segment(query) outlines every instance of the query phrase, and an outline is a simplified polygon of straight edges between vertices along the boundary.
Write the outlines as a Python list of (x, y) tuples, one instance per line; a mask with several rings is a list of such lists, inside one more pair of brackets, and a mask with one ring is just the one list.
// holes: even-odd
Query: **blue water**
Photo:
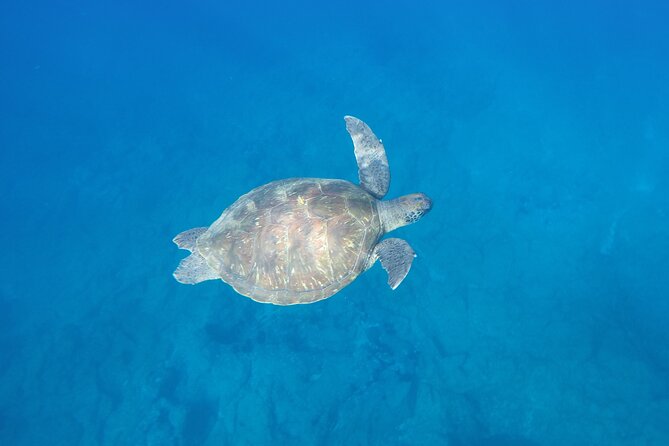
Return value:
[[(432, 5), (418, 1), (259, 2), (7, 1), (0, 6), (0, 244), (0, 445), (437, 445), (460, 446), (543, 445), (669, 445), (669, 14), (668, 2), (587, 1), (583, 2), (479, 1)], [(240, 296), (221, 281), (181, 286), (170, 275), (183, 255), (170, 241), (179, 231), (212, 223), (239, 195), (270, 180), (300, 176), (358, 180), (352, 146), (342, 118), (349, 113), (364, 119), (385, 142), (392, 174), (390, 197), (421, 191), (435, 200), (432, 212), (416, 224), (397, 230), (419, 254), (406, 280), (393, 293), (379, 264), (332, 298), (312, 305), (281, 307), (259, 304)]]

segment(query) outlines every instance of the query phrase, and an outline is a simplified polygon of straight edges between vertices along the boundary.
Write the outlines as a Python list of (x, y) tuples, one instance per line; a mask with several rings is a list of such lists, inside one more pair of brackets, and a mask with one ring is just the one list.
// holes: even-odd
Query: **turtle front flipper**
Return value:
[(354, 150), (359, 170), (360, 186), (378, 199), (384, 198), (389, 188), (390, 178), (389, 166), (383, 144), (375, 135), (369, 127), (369, 126), (359, 119), (351, 116), (345, 116), (346, 127), (354, 143)]
[(382, 241), (376, 246), (373, 255), (373, 259), (380, 259), (382, 267), (388, 272), (388, 284), (393, 290), (397, 288), (409, 272), (413, 261), (416, 255), (410, 245), (404, 240), (397, 238), (390, 238)]

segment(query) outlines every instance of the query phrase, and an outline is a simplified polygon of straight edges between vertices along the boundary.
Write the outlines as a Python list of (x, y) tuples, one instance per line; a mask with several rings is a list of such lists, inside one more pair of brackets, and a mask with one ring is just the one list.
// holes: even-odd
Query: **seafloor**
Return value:
[[(0, 322), (0, 443), (4, 445), (277, 445), (302, 444), (495, 446), (506, 445), (669, 445), (669, 116), (667, 7), (661, 4), (552, 6), (523, 2), (430, 8), (402, 2), (392, 6), (332, 3), (316, 7), (292, 1), (258, 9), (229, 4), (138, 6), (132, 3), (12, 5), (0, 17), (0, 194), (2, 201)], [(392, 173), (391, 197), (422, 190), (434, 199), (434, 210), (417, 224), (397, 231), (419, 254), (408, 277), (394, 293), (387, 286), (385, 273), (378, 265), (331, 299), (308, 306), (274, 307), (243, 299), (222, 283), (208, 282), (194, 287), (177, 284), (170, 274), (184, 255), (170, 241), (181, 230), (209, 224), (243, 192), (273, 179), (303, 176), (356, 180), (356, 164), (342, 118), (347, 113), (365, 119), (385, 142)]]

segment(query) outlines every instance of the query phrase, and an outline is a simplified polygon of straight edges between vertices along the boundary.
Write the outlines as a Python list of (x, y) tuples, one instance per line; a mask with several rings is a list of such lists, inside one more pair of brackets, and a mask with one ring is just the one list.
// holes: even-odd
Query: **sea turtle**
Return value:
[(294, 178), (275, 181), (256, 188), (239, 198), (209, 227), (195, 228), (178, 234), (173, 240), (179, 248), (188, 250), (193, 253), (182, 261), (173, 274), (177, 281), (187, 284), (195, 284), (206, 280), (221, 279), (232, 286), (237, 292), (259, 302), (283, 305), (311, 303), (330, 297), (349, 284), (361, 273), (369, 269), (378, 258), (388, 274), (388, 283), (393, 290), (401, 283), (410, 269), (415, 253), (407, 242), (398, 238), (380, 239), (383, 235), (399, 227), (415, 222), (431, 209), (433, 203), (425, 194), (417, 193), (386, 201), (381, 201), (389, 189), (390, 175), (384, 146), (365, 123), (353, 116), (345, 116), (346, 127), (353, 141), (359, 172), (360, 186), (339, 179)]

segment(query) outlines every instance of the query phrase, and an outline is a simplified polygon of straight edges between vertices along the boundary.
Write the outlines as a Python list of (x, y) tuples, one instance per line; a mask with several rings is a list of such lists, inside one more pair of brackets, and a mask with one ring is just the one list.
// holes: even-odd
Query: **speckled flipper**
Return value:
[(174, 237), (173, 241), (180, 249), (184, 249), (193, 252), (197, 238), (205, 232), (206, 232), (208, 228), (204, 227), (195, 228), (182, 232), (175, 237)]
[(221, 276), (208, 266), (204, 258), (198, 253), (194, 253), (182, 260), (177, 268), (174, 272), (173, 275), (178, 282), (185, 284), (196, 284), (208, 280), (219, 279)]
[(388, 273), (388, 284), (393, 290), (397, 288), (409, 272), (413, 260), (417, 255), (406, 241), (398, 238), (390, 238), (381, 241), (375, 248), (374, 253), (374, 258), (380, 259), (382, 266)]
[(362, 121), (357, 118), (350, 116), (345, 116), (346, 127), (353, 141), (355, 154), (359, 170), (359, 176), (361, 187), (379, 199), (383, 198), (389, 189), (390, 177), (389, 167), (383, 143), (377, 138), (369, 127)]

